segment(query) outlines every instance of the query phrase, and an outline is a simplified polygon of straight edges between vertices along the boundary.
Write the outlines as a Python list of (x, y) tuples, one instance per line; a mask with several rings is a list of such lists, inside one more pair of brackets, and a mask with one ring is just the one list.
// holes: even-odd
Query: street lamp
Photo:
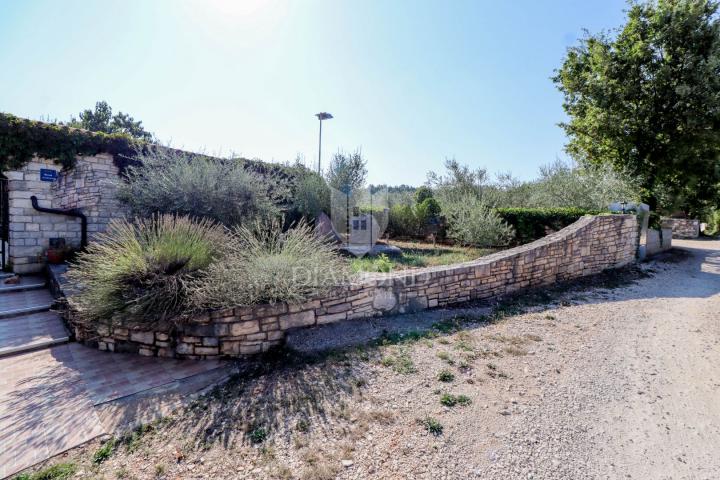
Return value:
[(329, 113), (325, 112), (321, 112), (315, 115), (319, 120), (320, 125), (319, 128), (319, 140), (318, 163), (318, 174), (321, 174), (321, 152), (322, 130), (322, 121), (325, 120), (331, 119), (334, 117)]

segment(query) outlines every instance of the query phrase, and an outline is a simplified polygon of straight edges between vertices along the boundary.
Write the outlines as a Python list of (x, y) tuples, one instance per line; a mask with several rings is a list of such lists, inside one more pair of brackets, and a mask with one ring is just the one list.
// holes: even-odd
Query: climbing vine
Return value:
[(103, 153), (112, 154), (119, 167), (123, 169), (138, 149), (146, 148), (146, 144), (123, 134), (109, 134), (92, 132), (72, 128), (62, 125), (52, 124), (20, 118), (9, 114), (0, 113), (0, 171), (16, 170), (23, 167), (36, 155), (43, 158), (53, 159), (65, 168), (71, 168), (74, 164), (76, 156), (88, 156)]

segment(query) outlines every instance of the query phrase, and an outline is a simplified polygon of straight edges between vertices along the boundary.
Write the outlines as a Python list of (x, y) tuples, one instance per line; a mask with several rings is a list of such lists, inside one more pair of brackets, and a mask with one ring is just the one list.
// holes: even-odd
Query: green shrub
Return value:
[(187, 309), (188, 287), (191, 279), (221, 256), (227, 237), (222, 227), (207, 220), (199, 220), (171, 215), (157, 215), (147, 219), (138, 219), (134, 224), (124, 220), (111, 222), (107, 232), (99, 235), (69, 268), (68, 277), (78, 289), (69, 295), (69, 302), (76, 312), (78, 319), (92, 323), (114, 317), (124, 324), (147, 325), (170, 319)]
[(438, 420), (430, 416), (426, 416), (425, 418), (418, 420), (418, 423), (424, 427), (426, 431), (430, 433), (435, 436), (441, 435), (443, 431), (443, 427)]
[(293, 206), (296, 212), (301, 216), (310, 219), (315, 219), (322, 212), (330, 214), (330, 189), (323, 177), (313, 172), (306, 170), (303, 175), (298, 178), (293, 193)]
[(720, 234), (720, 209), (713, 209), (706, 215), (707, 221), (707, 227), (705, 233), (706, 235), (715, 236)]
[(471, 194), (465, 194), (451, 200), (447, 200), (442, 209), (447, 222), (447, 236), (460, 244), (481, 247), (501, 246), (509, 243), (513, 237), (514, 233), (513, 228), (509, 226), (491, 209), (481, 200)]
[(527, 243), (543, 237), (550, 233), (557, 231), (575, 222), (584, 215), (601, 213), (599, 211), (576, 208), (500, 208), (495, 210), (498, 216), (515, 229), (515, 236), (514, 241), (519, 244)]
[(105, 461), (111, 457), (116, 445), (116, 442), (114, 438), (110, 438), (99, 448), (94, 452), (93, 457), (93, 464), (99, 464)]
[(282, 212), (282, 206), (288, 202), (290, 184), (269, 172), (261, 175), (249, 169), (244, 161), (230, 159), (222, 160), (169, 149), (159, 149), (137, 154), (138, 165), (130, 166), (127, 171), (127, 181), (118, 183), (118, 196), (130, 206), (134, 214), (141, 216), (149, 216), (156, 213), (167, 213), (208, 218), (227, 226), (231, 226), (254, 220), (278, 217)]
[(324, 293), (347, 279), (347, 265), (337, 253), (335, 246), (326, 239), (318, 238), (307, 223), (303, 222), (283, 233), (280, 221), (262, 222), (258, 221), (249, 226), (235, 227), (227, 243), (227, 254), (222, 261), (214, 263), (193, 284), (193, 296), (196, 306), (212, 308), (280, 302), (300, 303), (313, 296)]
[(413, 237), (417, 235), (421, 227), (421, 223), (417, 217), (415, 209), (411, 205), (403, 204), (399, 204), (390, 208), (389, 213), (389, 217), (387, 231), (391, 237)]
[(422, 186), (417, 188), (414, 195), (415, 203), (419, 204), (423, 203), (426, 199), (433, 198), (434, 194), (431, 188), (427, 186)]
[(415, 206), (415, 213), (421, 228), (439, 217), (441, 210), (439, 203), (433, 198), (427, 198)]

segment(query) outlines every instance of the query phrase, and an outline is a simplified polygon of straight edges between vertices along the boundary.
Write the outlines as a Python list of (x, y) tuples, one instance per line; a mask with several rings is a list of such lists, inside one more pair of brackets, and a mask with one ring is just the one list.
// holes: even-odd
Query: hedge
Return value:
[(500, 208), (496, 209), (496, 213), (507, 223), (515, 229), (515, 243), (520, 244), (528, 243), (543, 237), (550, 233), (557, 231), (573, 223), (585, 215), (595, 215), (601, 213), (599, 210), (590, 210), (572, 207), (570, 208)]

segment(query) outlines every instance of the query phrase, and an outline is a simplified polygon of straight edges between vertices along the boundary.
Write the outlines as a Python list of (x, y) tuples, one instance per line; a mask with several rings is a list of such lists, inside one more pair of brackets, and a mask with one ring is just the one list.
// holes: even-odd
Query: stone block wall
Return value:
[[(91, 157), (78, 157), (75, 168), (65, 171), (51, 160), (35, 158), (21, 170), (4, 172), (8, 180), (9, 218), (8, 258), (16, 273), (40, 272), (45, 264), (45, 253), (48, 247), (50, 238), (59, 237), (65, 238), (67, 246), (80, 247), (81, 227), (80, 219), (62, 215), (40, 212), (32, 207), (30, 197), (36, 196), (40, 207), (63, 209), (80, 208), (88, 218), (88, 238), (92, 240), (93, 234), (105, 230), (111, 218), (121, 217), (126, 214), (125, 208), (115, 197), (115, 181), (119, 179), (118, 171), (110, 154), (102, 154)], [(40, 169), (58, 170), (58, 179), (54, 181), (41, 181)]]
[(443, 307), (475, 299), (490, 299), (533, 287), (538, 287), (597, 273), (609, 268), (621, 267), (635, 260), (638, 241), (638, 227), (635, 215), (608, 215), (582, 218), (567, 228), (532, 243), (497, 253), (474, 261), (447, 266), (426, 268), (387, 274), (374, 274), (337, 289), (332, 294), (300, 304), (278, 304), (224, 309), (200, 315), (172, 330), (150, 331), (101, 324), (92, 332), (76, 326), (76, 336), (80, 340), (97, 345), (101, 350), (137, 352), (142, 355), (192, 358), (235, 357), (256, 354), (281, 345), (288, 330), (340, 321)]
[(672, 238), (673, 236), (671, 228), (662, 228), (662, 230), (649, 229), (647, 232), (646, 243), (646, 254), (649, 256), (668, 250), (672, 247)]
[(700, 234), (700, 221), (697, 219), (670, 218), (663, 221), (671, 225), (673, 238), (686, 239), (698, 238)]

